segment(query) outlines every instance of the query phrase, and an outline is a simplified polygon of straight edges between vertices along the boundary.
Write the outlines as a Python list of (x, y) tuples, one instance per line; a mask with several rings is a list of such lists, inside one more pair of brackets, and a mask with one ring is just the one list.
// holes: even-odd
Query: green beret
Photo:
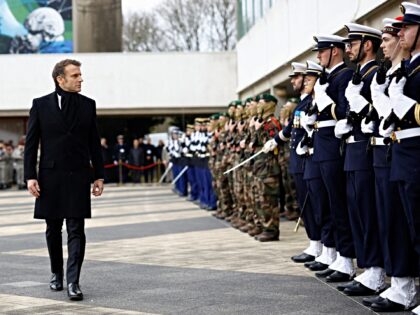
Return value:
[(229, 109), (231, 106), (237, 107), (235, 106), (242, 106), (242, 101), (240, 100), (236, 100), (231, 102), (230, 102), (228, 106)]
[(227, 113), (225, 112), (220, 112), (219, 114), (219, 118), (223, 116), (223, 117), (227, 117)]
[(254, 101), (254, 97), (248, 97), (245, 101), (245, 103), (249, 103), (253, 101)]
[(299, 103), (299, 99), (295, 97), (293, 97), (286, 100), (289, 102), (294, 103)]
[(276, 105), (278, 101), (273, 95), (266, 93), (265, 93), (261, 95), (260, 98), (261, 99), (267, 102), (274, 102)]
[(216, 113), (210, 116), (210, 120), (218, 120), (220, 115), (219, 113)]
[(260, 102), (258, 101), (262, 98), (261, 97), (260, 95), (256, 95), (258, 96), (254, 96), (256, 97), (254, 98), (256, 102)]

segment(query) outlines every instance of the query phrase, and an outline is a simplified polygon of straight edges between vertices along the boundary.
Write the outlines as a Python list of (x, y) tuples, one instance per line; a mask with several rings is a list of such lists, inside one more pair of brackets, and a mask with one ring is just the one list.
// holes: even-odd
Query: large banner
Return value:
[(44, 53), (68, 53), (73, 51), (72, 20), (72, 0), (0, 0), (0, 54), (7, 54)]

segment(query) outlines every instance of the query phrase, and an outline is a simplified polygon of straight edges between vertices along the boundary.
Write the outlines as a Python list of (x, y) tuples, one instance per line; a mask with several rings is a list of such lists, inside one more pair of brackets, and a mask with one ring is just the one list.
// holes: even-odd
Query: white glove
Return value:
[(299, 156), (304, 155), (306, 155), (307, 154), (309, 150), (307, 146), (307, 145), (302, 146), (302, 141), (300, 141), (297, 146), (296, 149), (296, 154), (301, 155)]
[(267, 153), (274, 150), (277, 146), (277, 144), (275, 140), (273, 139), (271, 139), (265, 143), (262, 149), (263, 152), (266, 153)]
[(302, 127), (306, 130), (305, 131), (309, 133), (310, 132), (313, 130), (313, 125), (315, 124), (317, 116), (316, 114), (309, 116), (305, 113), (302, 113), (300, 122)]
[(186, 154), (188, 153), (188, 148), (184, 147), (182, 150), (183, 153)]
[(378, 84), (376, 80), (376, 74), (375, 74), (372, 81), (371, 86), (371, 94), (373, 103), (373, 107), (377, 110), (379, 118), (380, 117), (387, 117), (390, 115), (391, 111), (391, 106), (390, 99), (385, 93), (386, 88), (389, 84), (389, 78), (386, 78), (386, 80), (384, 84)]
[(395, 78), (392, 80), (388, 90), (390, 97), (392, 109), (398, 118), (401, 119), (405, 116), (409, 109), (417, 103), (416, 101), (404, 95), (403, 92), (404, 86), (406, 82), (406, 78), (404, 77), (397, 83)]
[(334, 102), (328, 95), (326, 92), (327, 87), (328, 89), (329, 83), (321, 84), (320, 85), (319, 80), (318, 79), (314, 87), (314, 101), (317, 105), (319, 113), (320, 112), (326, 108), (326, 107)]
[(342, 119), (338, 121), (337, 122), (334, 131), (336, 137), (340, 139), (341, 139), (343, 135), (347, 134), (348, 132), (352, 131), (353, 128), (352, 125), (351, 125), (347, 123), (347, 119)]
[(382, 119), (379, 126), (379, 134), (384, 137), (386, 138), (391, 136), (392, 132), (394, 131), (395, 125), (393, 122), (387, 129), (384, 129), (384, 125), (385, 119)]
[(350, 106), (350, 110), (356, 113), (360, 113), (361, 110), (369, 103), (360, 93), (364, 83), (362, 81), (360, 84), (356, 85), (351, 81), (350, 81), (347, 88), (346, 87), (345, 96), (348, 101)]
[(375, 127), (375, 122), (373, 121), (366, 123), (366, 118), (362, 118), (364, 119), (361, 122), (361, 131), (366, 134), (370, 134), (374, 133)]

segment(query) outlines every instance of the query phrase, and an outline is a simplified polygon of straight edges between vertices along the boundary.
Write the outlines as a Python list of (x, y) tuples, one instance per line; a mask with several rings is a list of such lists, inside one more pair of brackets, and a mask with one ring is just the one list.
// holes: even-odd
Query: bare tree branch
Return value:
[(221, 51), (234, 49), (236, 42), (236, 17), (235, 13), (236, 5), (236, 0), (166, 0), (151, 13), (133, 14), (125, 20), (124, 35), (123, 42), (125, 51)]

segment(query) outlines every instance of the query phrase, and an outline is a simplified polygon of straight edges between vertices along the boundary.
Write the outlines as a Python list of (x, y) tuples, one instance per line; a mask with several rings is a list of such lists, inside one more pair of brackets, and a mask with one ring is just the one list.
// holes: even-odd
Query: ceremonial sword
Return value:
[(238, 164), (232, 168), (228, 170), (223, 173), (225, 175), (233, 171), (242, 166), (259, 155), (265, 151), (261, 150), (259, 151), (247, 159), (242, 162)]
[(176, 183), (187, 170), (188, 168), (188, 166), (185, 166), (175, 179), (173, 180), (171, 184), (172, 184), (172, 185)]
[(307, 192), (305, 198), (304, 203), (302, 207), (301, 212), (295, 227), (294, 232), (297, 232), (299, 228), (301, 220), (302, 220), (302, 216), (306, 206), (308, 200), (309, 194), (309, 192)]
[(166, 177), (169, 172), (171, 169), (173, 165), (173, 164), (174, 163), (170, 162), (164, 173), (161, 177), (158, 183), (161, 184)]

